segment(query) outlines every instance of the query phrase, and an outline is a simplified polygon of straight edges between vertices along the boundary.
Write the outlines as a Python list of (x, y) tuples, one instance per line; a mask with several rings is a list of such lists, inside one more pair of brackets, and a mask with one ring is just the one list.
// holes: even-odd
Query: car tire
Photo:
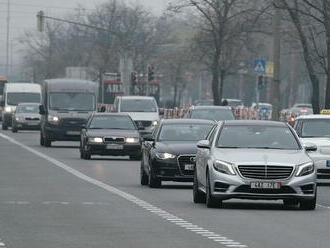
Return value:
[(211, 190), (211, 186), (209, 176), (207, 172), (206, 181), (206, 204), (207, 208), (215, 208), (220, 206), (220, 201), (217, 201), (212, 195)]
[(161, 186), (161, 179), (155, 177), (152, 167), (151, 167), (149, 172), (148, 179), (148, 183), (150, 188), (160, 188)]
[(204, 193), (199, 190), (199, 186), (197, 176), (197, 171), (195, 167), (194, 177), (193, 188), (193, 202), (196, 203), (206, 203), (206, 198), (205, 193)]
[(12, 130), (13, 133), (17, 133), (18, 131), (18, 129), (14, 126), (13, 125)]
[(141, 160), (140, 173), (140, 181), (141, 185), (148, 185), (148, 176), (145, 171), (144, 169), (144, 165), (143, 160)]
[(47, 139), (49, 138), (44, 138), (44, 146), (47, 147), (51, 147), (51, 140)]
[(85, 160), (91, 160), (91, 154), (88, 152), (84, 152)]
[(42, 132), (40, 132), (40, 144), (41, 146), (45, 146), (44, 138)]
[(315, 195), (312, 199), (308, 200), (300, 200), (300, 209), (303, 210), (315, 210), (316, 207), (317, 189), (315, 189)]
[(6, 123), (4, 121), (2, 124), (2, 130), (8, 130), (8, 127)]

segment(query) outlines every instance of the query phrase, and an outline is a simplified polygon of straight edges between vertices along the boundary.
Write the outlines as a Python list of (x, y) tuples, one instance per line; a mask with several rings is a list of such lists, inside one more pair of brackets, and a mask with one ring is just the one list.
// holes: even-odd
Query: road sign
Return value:
[(274, 64), (275, 63), (271, 62), (268, 61), (266, 65), (266, 73), (267, 77), (273, 77), (274, 73)]
[(266, 60), (255, 60), (254, 63), (254, 72), (259, 73), (265, 73), (266, 69)]

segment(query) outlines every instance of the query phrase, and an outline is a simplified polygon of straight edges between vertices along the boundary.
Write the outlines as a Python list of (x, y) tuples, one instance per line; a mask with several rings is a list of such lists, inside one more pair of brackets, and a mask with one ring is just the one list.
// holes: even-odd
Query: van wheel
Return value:
[(12, 128), (12, 132), (15, 133), (19, 132), (18, 131), (18, 129), (17, 128), (13, 126)]

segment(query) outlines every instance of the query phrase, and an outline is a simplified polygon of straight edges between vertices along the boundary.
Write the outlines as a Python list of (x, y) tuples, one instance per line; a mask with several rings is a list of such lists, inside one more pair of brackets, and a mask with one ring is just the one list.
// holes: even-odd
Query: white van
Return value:
[(3, 107), (2, 118), (3, 123), (2, 124), (2, 129), (7, 130), (9, 125), (10, 127), (12, 123), (12, 116), (16, 109), (16, 106), (20, 103), (41, 103), (41, 87), (39, 84), (27, 83), (7, 83), (4, 88), (3, 97), (1, 101), (1, 106)]
[(116, 96), (114, 104), (114, 108), (115, 112), (121, 112), (128, 113), (135, 122), (138, 127), (145, 129), (140, 134), (147, 134), (152, 132), (154, 126), (158, 125), (160, 117), (159, 116), (159, 112), (157, 103), (154, 97), (142, 96)]

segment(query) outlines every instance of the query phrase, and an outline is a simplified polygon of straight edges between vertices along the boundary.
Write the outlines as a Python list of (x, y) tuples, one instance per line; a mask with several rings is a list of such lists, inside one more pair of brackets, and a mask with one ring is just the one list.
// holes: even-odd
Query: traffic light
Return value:
[(132, 85), (135, 85), (137, 82), (137, 72), (131, 72), (131, 81)]
[(43, 32), (44, 31), (45, 19), (44, 13), (43, 11), (39, 11), (37, 15), (37, 28), (39, 32)]
[(259, 77), (258, 75), (258, 89), (261, 90), (264, 88), (264, 78), (261, 74)]
[(148, 66), (148, 80), (149, 82), (154, 80), (155, 79), (154, 76), (154, 67), (152, 66)]

